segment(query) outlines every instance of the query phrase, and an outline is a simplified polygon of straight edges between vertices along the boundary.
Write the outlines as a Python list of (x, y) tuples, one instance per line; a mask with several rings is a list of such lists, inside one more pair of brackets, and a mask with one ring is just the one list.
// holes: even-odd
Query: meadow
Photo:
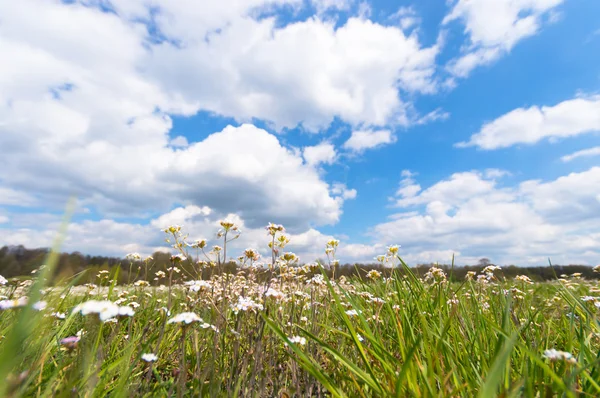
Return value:
[(284, 250), (289, 241), (282, 226), (270, 223), (265, 234), (269, 241), (270, 258), (261, 259), (256, 250), (246, 249), (240, 256), (236, 274), (221, 272), (230, 242), (240, 236), (236, 225), (224, 221), (218, 235), (222, 245), (209, 248), (206, 241), (189, 242), (179, 225), (164, 229), (168, 240), (176, 252), (165, 269), (154, 269), (152, 259), (130, 254), (131, 275), (151, 275), (151, 282), (134, 277), (126, 284), (117, 284), (118, 270), (97, 272), (94, 283), (77, 284), (77, 279), (50, 283), (55, 259), (51, 253), (45, 265), (28, 279), (0, 279), (0, 396), (72, 397), (189, 396), (299, 397), (304, 396), (363, 397), (517, 397), (600, 396), (600, 283), (575, 274), (548, 282), (532, 282), (527, 276), (505, 279), (501, 268), (491, 265), (477, 273), (472, 271), (463, 282), (454, 282), (444, 269), (433, 267), (423, 276), (416, 275), (402, 260), (395, 245), (376, 259), (390, 271), (384, 275), (374, 269), (362, 277), (336, 277), (338, 241), (331, 240), (325, 248), (326, 263), (302, 264), (296, 255)]

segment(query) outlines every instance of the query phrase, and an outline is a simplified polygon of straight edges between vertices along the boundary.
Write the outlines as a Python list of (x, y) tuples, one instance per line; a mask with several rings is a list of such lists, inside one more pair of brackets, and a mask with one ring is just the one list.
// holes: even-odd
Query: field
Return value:
[[(108, 272), (99, 273), (95, 284), (75, 286), (74, 282), (46, 287), (52, 268), (53, 258), (28, 281), (1, 280), (0, 323), (0, 381), (0, 396), (310, 396), (363, 397), (554, 396), (600, 396), (600, 284), (574, 275), (536, 284), (524, 277), (506, 280), (500, 267), (491, 266), (462, 283), (450, 282), (447, 273), (434, 267), (422, 278), (415, 275), (399, 257), (397, 247), (391, 247), (378, 259), (393, 271), (388, 278), (373, 270), (366, 278), (329, 278), (335, 276), (337, 240), (326, 245), (327, 264), (299, 265), (299, 258), (283, 250), (287, 242), (282, 226), (270, 224), (267, 229), (272, 255), (267, 264), (257, 264), (257, 252), (247, 249), (239, 259), (244, 271), (235, 274), (219, 273), (230, 240), (238, 236), (234, 225), (224, 222), (220, 235), (223, 245), (206, 252), (205, 262), (187, 255), (187, 251), (205, 253), (206, 242), (185, 243), (180, 227), (174, 226), (165, 230), (174, 248), (180, 251), (165, 270), (152, 270), (155, 280), (116, 285), (117, 276)], [(183, 284), (171, 282), (191, 261), (199, 271), (208, 267), (215, 272), (209, 280), (195, 280), (191, 274)], [(131, 267), (151, 267), (151, 259), (142, 260), (133, 253)]]

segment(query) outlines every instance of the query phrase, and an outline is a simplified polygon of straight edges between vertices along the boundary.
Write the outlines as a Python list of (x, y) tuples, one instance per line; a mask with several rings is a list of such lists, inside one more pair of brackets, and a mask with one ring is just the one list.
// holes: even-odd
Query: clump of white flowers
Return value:
[(236, 303), (231, 306), (235, 314), (236, 314), (240, 311), (261, 310), (263, 309), (263, 305), (252, 300), (252, 299), (241, 296), (240, 296), (237, 303)]
[(146, 362), (153, 362), (157, 361), (158, 357), (155, 354), (151, 353), (144, 353), (143, 355), (142, 353), (141, 359)]
[(203, 322), (203, 321), (197, 314), (190, 312), (184, 312), (175, 316), (167, 321), (168, 324), (176, 323), (184, 325), (188, 325), (194, 322)]
[(549, 349), (544, 351), (543, 356), (544, 358), (548, 359), (553, 362), (558, 361), (563, 361), (571, 364), (575, 364), (577, 362), (573, 355), (571, 353), (554, 349)]
[(102, 323), (103, 322), (111, 321), (118, 317), (130, 317), (134, 315), (134, 310), (129, 306), (120, 306), (110, 301), (89, 300), (76, 306), (72, 312), (75, 313), (80, 313), (83, 315), (96, 314)]
[(294, 336), (288, 339), (293, 343), (295, 344), (304, 345), (306, 344), (306, 338), (299, 336)]
[(1, 275), (0, 276), (0, 286), (5, 285), (8, 283), (8, 280)]

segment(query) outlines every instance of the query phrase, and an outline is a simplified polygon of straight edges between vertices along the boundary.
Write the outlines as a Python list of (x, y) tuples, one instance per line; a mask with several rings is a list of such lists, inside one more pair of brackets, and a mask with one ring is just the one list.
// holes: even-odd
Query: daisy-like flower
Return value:
[(146, 362), (153, 362), (157, 361), (158, 357), (155, 354), (151, 353), (144, 353), (143, 355), (142, 353), (141, 359)]
[(305, 345), (306, 343), (306, 338), (299, 336), (294, 336), (290, 338), (289, 337), (290, 342), (295, 343), (293, 344)]
[(375, 280), (381, 278), (381, 274), (379, 271), (375, 270), (372, 270), (368, 272), (366, 276), (367, 276), (367, 278)]
[(120, 306), (110, 301), (105, 301), (91, 300), (80, 304), (75, 307), (72, 312), (75, 313), (79, 312), (83, 315), (96, 314), (102, 322), (106, 322), (116, 317), (133, 316), (135, 311), (129, 306)]
[(192, 280), (194, 281), (190, 281), (184, 282), (184, 285), (188, 286), (188, 288), (192, 291), (197, 292), (205, 288), (206, 289), (211, 289), (212, 287), (211, 283), (203, 280)]
[(573, 355), (571, 353), (554, 349), (548, 349), (550, 350), (545, 350), (543, 354), (543, 357), (550, 360), (551, 361), (558, 361), (560, 360), (573, 364), (577, 362)]
[(0, 285), (6, 285), (8, 282), (8, 280), (1, 275), (0, 276)]
[(235, 314), (236, 314), (240, 311), (246, 311), (258, 309), (258, 310), (262, 310), (263, 308), (262, 304), (254, 302), (252, 299), (240, 296), (237, 303), (233, 305), (232, 304), (232, 308)]
[(349, 310), (345, 311), (345, 312), (347, 315), (352, 317), (353, 316), (358, 316), (358, 312), (354, 309)]
[[(18, 308), (26, 306), (28, 302), (28, 298), (24, 296), (14, 300), (0, 300), (0, 310), (5, 310), (14, 308)], [(32, 307), (34, 309), (40, 311), (46, 308), (47, 304), (45, 301), (40, 301), (33, 304)]]
[(168, 324), (174, 323), (178, 323), (184, 325), (188, 325), (194, 322), (203, 322), (203, 321), (199, 316), (194, 313), (190, 312), (185, 312), (177, 315), (167, 321)]

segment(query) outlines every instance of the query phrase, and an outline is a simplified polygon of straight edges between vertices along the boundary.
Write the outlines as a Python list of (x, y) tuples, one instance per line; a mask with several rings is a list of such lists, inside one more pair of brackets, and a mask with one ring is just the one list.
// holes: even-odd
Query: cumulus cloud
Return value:
[(334, 163), (337, 154), (334, 145), (327, 142), (323, 142), (317, 145), (303, 148), (303, 158), (305, 159), (306, 163), (312, 166), (317, 166), (322, 163), (325, 164), (330, 164)]
[[(572, 173), (552, 181), (528, 180), (512, 188), (504, 187), (498, 182), (499, 174), (474, 171), (457, 173), (423, 190), (414, 180), (414, 175), (406, 172), (393, 203), (404, 211), (394, 214), (389, 220), (373, 227), (370, 233), (379, 241), (387, 244), (402, 243), (404, 253), (414, 256), (419, 262), (419, 253), (460, 253), (456, 263), (473, 263), (479, 257), (489, 257), (498, 263), (543, 264), (549, 256), (555, 263), (580, 263), (595, 264), (600, 253), (600, 232), (597, 227), (600, 217), (600, 168), (595, 167), (580, 173)], [(449, 257), (435, 260), (446, 262), (450, 261)]]
[[(156, 215), (178, 204), (208, 206), (220, 213), (238, 212), (250, 226), (260, 225), (272, 216), (300, 231), (312, 226), (338, 222), (344, 199), (351, 197), (351, 188), (337, 195), (312, 166), (334, 161), (334, 149), (325, 145), (304, 150), (304, 158), (283, 146), (276, 137), (252, 125), (230, 126), (220, 132), (206, 131), (207, 139), (190, 143), (183, 136), (171, 138), (172, 115), (192, 115), (201, 110), (232, 117), (239, 121), (262, 119), (278, 129), (300, 125), (307, 131), (327, 127), (335, 117), (351, 124), (371, 126), (410, 123), (409, 104), (402, 94), (431, 93), (436, 89), (433, 77), (438, 47), (423, 48), (416, 35), (407, 35), (399, 28), (380, 25), (362, 17), (350, 17), (343, 25), (315, 16), (283, 25), (276, 15), (280, 9), (301, 10), (306, 4), (299, 0), (253, 0), (228, 4), (217, 1), (164, 1), (58, 2), (33, 0), (0, 5), (0, 57), (12, 61), (0, 64), (0, 145), (4, 150), (0, 182), (4, 204), (30, 205), (36, 199), (57, 210), (71, 194), (78, 197), (81, 205), (111, 217)], [(313, 4), (330, 9), (344, 8), (345, 2), (317, 1)]]
[(518, 42), (537, 33), (547, 20), (555, 20), (557, 7), (562, 4), (564, 0), (454, 0), (450, 11), (443, 20), (443, 26), (455, 20), (461, 20), (465, 27), (464, 32), (468, 37), (469, 43), (464, 50), (464, 54), (450, 62), (448, 68), (451, 73), (458, 77), (466, 77), (477, 66), (490, 64), (504, 54), (508, 53)]
[(575, 136), (588, 133), (600, 131), (600, 96), (592, 96), (585, 98), (577, 98), (564, 101), (553, 106), (534, 106), (527, 108), (517, 108), (484, 125), (479, 132), (471, 136), (470, 141), (458, 143), (458, 147), (475, 146), (486, 150), (490, 150), (509, 147), (518, 144), (533, 144), (545, 139), (557, 139)]
[(362, 152), (368, 149), (372, 149), (377, 147), (396, 142), (396, 138), (391, 130), (384, 129), (380, 130), (363, 130), (353, 131), (350, 138), (343, 144), (344, 148), (354, 152)]

